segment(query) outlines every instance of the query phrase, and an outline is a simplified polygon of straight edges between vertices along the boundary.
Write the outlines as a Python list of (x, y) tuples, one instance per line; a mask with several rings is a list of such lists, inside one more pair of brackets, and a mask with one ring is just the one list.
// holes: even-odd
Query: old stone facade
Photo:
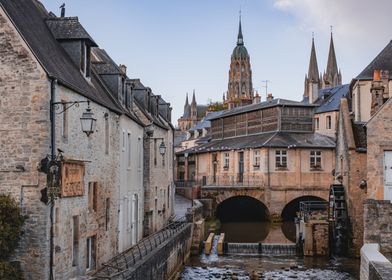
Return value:
[(203, 199), (209, 198), (214, 200), (214, 207), (225, 200), (231, 197), (244, 195), (254, 197), (268, 207), (271, 218), (279, 218), (284, 207), (291, 201), (304, 196), (311, 196), (326, 200), (332, 180), (331, 173), (334, 168), (334, 152), (335, 144), (332, 138), (313, 132), (314, 105), (279, 99), (225, 111), (211, 120), (211, 141), (177, 153), (177, 159), (178, 171), (177, 175), (201, 185)]
[[(0, 34), (2, 54), (0, 58), (0, 164), (0, 193), (9, 193), (19, 202), (24, 213), (28, 215), (24, 234), (14, 257), (21, 265), (27, 279), (48, 279), (52, 269), (55, 279), (70, 279), (92, 273), (111, 258), (143, 238), (146, 175), (154, 185), (155, 211), (152, 227), (156, 230), (166, 223), (173, 211), (172, 190), (173, 129), (171, 125), (171, 107), (160, 96), (148, 95), (149, 100), (155, 99), (155, 111), (151, 113), (151, 106), (147, 110), (136, 101), (133, 82), (126, 75), (126, 67), (116, 65), (106, 52), (98, 48), (94, 41), (75, 17), (59, 17), (47, 12), (41, 3), (35, 0), (24, 0), (20, 1), (0, 0)], [(166, 149), (160, 168), (154, 165), (144, 176), (145, 157), (152, 157), (151, 147), (146, 155), (144, 148), (145, 141), (152, 141), (146, 134), (146, 127), (152, 122), (162, 125), (155, 128), (157, 137), (165, 143)], [(52, 204), (45, 204), (48, 178), (45, 158), (51, 154), (51, 148), (62, 164), (60, 195)], [(80, 119), (88, 108), (97, 122), (90, 136), (82, 132)], [(51, 133), (51, 106), (53, 104), (55, 130)], [(55, 135), (55, 146), (51, 146), (51, 135)], [(49, 265), (53, 255), (53, 266)], [(50, 233), (53, 225), (53, 239)]]

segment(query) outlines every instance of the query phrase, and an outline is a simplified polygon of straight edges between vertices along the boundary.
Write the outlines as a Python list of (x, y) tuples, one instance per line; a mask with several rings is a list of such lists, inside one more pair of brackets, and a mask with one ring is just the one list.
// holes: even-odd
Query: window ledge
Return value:
[(288, 168), (286, 167), (276, 167), (275, 170), (278, 171), (288, 171)]
[(320, 167), (312, 167), (311, 166), (310, 171), (322, 171), (324, 170)]

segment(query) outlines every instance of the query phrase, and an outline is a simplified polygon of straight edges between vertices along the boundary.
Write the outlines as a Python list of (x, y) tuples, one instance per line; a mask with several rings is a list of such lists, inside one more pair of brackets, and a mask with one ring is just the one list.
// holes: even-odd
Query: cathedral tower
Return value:
[(342, 84), (342, 79), (340, 69), (338, 72), (337, 62), (335, 52), (332, 31), (331, 33), (330, 42), (329, 53), (328, 57), (327, 68), (323, 76), (323, 83), (322, 87), (325, 88), (330, 87), (334, 87)]
[(308, 73), (305, 77), (304, 96), (304, 101), (307, 102), (312, 103), (316, 101), (318, 97), (318, 92), (321, 87), (321, 78), (319, 77), (317, 60), (315, 47), (314, 42), (314, 38), (312, 38), (311, 54), (310, 57)]
[(252, 103), (253, 97), (252, 74), (249, 55), (243, 41), (243, 37), (241, 23), (241, 18), (240, 16), (239, 25), (239, 30), (237, 40), (237, 44), (232, 53), (229, 74), (228, 90), (227, 95), (225, 100), (224, 98), (224, 104), (227, 104), (229, 109), (239, 106), (250, 104)]

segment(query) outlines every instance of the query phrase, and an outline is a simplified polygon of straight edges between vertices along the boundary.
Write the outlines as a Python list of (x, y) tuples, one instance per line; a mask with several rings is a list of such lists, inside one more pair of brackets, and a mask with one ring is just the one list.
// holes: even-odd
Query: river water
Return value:
[[(255, 256), (235, 255), (217, 256), (215, 249), (208, 257), (203, 253), (198, 256), (192, 256), (185, 267), (180, 279), (187, 280), (222, 279), (276, 279), (283, 280), (288, 279), (319, 280), (350, 280), (359, 279), (359, 260), (346, 258), (323, 258), (287, 256)], [(270, 243), (291, 244), (295, 237), (295, 227), (293, 223), (288, 222), (280, 225), (272, 225), (268, 223), (228, 223), (222, 224), (219, 232), (225, 232), (227, 242), (257, 243), (260, 242), (268, 244)]]

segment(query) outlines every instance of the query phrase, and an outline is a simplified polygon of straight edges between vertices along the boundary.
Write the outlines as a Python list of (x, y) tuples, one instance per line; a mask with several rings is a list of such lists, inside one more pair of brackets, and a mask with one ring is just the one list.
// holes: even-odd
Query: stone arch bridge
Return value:
[(328, 201), (329, 193), (329, 187), (325, 187), (287, 188), (271, 188), (246, 186), (201, 186), (200, 197), (203, 199), (209, 199), (212, 203), (212, 213), (214, 216), (219, 205), (230, 198), (241, 197), (250, 197), (255, 199), (262, 203), (267, 208), (270, 219), (279, 220), (285, 207), (291, 202), (298, 200), (304, 197)]

